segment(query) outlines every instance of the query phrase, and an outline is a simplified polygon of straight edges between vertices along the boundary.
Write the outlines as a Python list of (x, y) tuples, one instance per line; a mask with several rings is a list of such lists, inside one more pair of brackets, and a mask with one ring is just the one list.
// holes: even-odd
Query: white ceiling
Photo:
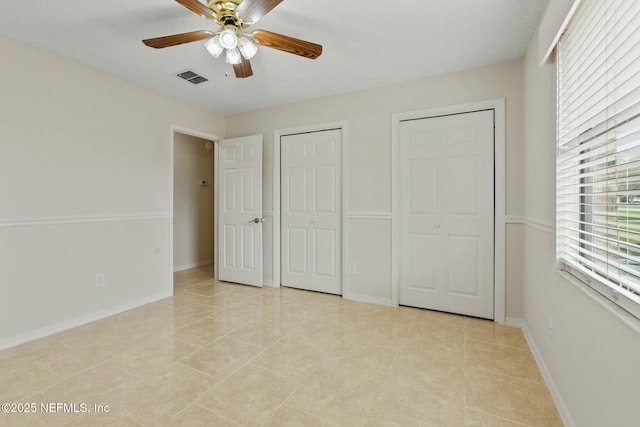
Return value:
[[(264, 29), (322, 44), (324, 49), (322, 56), (314, 61), (261, 46), (252, 61), (254, 76), (244, 79), (235, 79), (231, 65), (226, 65), (223, 58), (213, 58), (199, 42), (157, 50), (142, 45), (143, 39), (203, 29), (218, 30), (214, 23), (204, 19), (172, 0), (0, 0), (0, 35), (19, 41), (96, 68), (152, 90), (220, 114), (226, 115), (376, 87), (513, 60), (522, 57), (545, 4), (546, 0), (408, 0), (392, 2), (384, 0), (285, 0), (250, 29)], [(174, 76), (188, 68), (208, 78), (209, 82), (195, 86)]]

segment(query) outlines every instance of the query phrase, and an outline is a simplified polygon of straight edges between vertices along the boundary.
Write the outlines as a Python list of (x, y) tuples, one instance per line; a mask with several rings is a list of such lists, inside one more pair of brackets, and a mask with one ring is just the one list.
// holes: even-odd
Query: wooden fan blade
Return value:
[(258, 30), (250, 34), (255, 42), (261, 45), (297, 55), (312, 59), (318, 58), (322, 53), (322, 46), (317, 44), (291, 37), (263, 30)]
[(212, 38), (216, 34), (210, 31), (202, 30), (192, 32), (173, 35), (155, 38), (143, 40), (143, 43), (148, 46), (156, 49), (169, 47), (197, 41)]
[(197, 0), (175, 0), (179, 3), (193, 12), (207, 19), (217, 19), (216, 14), (210, 9), (206, 6), (201, 3)]
[(243, 21), (249, 25), (254, 24), (284, 0), (243, 0), (236, 9), (237, 14)]
[(253, 75), (251, 64), (249, 60), (243, 57), (242, 56), (242, 61), (240, 64), (234, 65), (233, 66), (234, 71), (237, 78), (244, 78), (249, 77)]

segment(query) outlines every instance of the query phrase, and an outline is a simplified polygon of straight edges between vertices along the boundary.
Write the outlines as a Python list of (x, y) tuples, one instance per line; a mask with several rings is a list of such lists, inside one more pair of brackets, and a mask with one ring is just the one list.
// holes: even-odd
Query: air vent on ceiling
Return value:
[(208, 79), (203, 76), (196, 73), (190, 70), (182, 72), (181, 72), (177, 74), (177, 76), (193, 84), (198, 84), (203, 83), (208, 81)]

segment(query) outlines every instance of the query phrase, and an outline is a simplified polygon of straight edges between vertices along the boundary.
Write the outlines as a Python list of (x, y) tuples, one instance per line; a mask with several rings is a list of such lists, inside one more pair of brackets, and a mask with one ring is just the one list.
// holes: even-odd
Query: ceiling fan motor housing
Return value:
[(241, 0), (222, 1), (223, 0), (213, 0), (209, 2), (209, 8), (217, 15), (219, 23), (223, 26), (225, 18), (231, 18), (237, 21), (236, 13), (236, 9), (241, 2)]

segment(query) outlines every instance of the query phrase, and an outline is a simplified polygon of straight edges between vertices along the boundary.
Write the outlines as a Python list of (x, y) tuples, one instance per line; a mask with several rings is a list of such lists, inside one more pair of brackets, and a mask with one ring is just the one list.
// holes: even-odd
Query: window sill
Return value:
[(579, 279), (575, 276), (564, 270), (558, 270), (557, 273), (567, 281), (576, 287), (597, 304), (632, 329), (636, 333), (640, 334), (640, 319), (619, 306)]

